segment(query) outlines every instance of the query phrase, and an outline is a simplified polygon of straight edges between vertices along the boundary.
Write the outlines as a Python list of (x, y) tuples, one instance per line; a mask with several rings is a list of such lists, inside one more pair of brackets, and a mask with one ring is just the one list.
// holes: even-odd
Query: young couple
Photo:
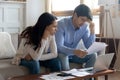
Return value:
[(89, 47), (95, 40), (94, 28), (94, 24), (92, 21), (92, 17), (91, 12), (89, 7), (83, 4), (81, 4), (76, 7), (72, 16), (73, 17), (64, 18), (57, 22), (56, 20), (57, 18), (51, 14), (46, 12), (42, 14), (39, 18), (37, 22), (34, 26), (27, 27), (20, 35), (22, 39), (16, 55), (13, 59), (12, 63), (18, 65), (26, 66), (29, 70), (31, 74), (38, 74), (40, 71), (40, 66), (42, 65), (51, 69), (51, 71), (58, 71), (71, 69), (69, 67), (69, 61), (82, 64), (85, 63), (85, 67), (91, 67), (94, 65), (96, 58), (96, 54), (94, 53), (86, 56), (87, 52), (83, 50), (77, 49), (76, 48), (80, 40), (82, 39), (86, 48), (90, 48)]

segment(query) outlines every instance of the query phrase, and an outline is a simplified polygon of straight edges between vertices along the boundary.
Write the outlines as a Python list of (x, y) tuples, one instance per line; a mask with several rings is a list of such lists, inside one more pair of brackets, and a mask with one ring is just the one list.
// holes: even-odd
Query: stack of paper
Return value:
[(75, 76), (80, 77), (88, 75), (90, 75), (92, 74), (86, 71), (86, 70), (72, 69), (73, 70), (66, 71), (62, 71), (63, 74), (64, 73), (72, 74), (70, 76), (66, 76), (62, 77), (63, 76), (58, 76), (56, 75), (61, 73), (61, 72), (57, 73), (58, 72), (54, 73), (51, 73), (46, 75), (42, 75), (40, 78), (47, 80), (63, 80), (75, 78)]
[(90, 75), (92, 74), (84, 70), (72, 69), (73, 70), (65, 71), (63, 72), (65, 73), (69, 73), (75, 76), (82, 77), (83, 76)]
[(102, 42), (94, 42), (87, 50), (88, 54), (90, 54), (98, 52), (106, 48), (107, 44)]
[(75, 78), (74, 76), (67, 76), (63, 77), (59, 76), (56, 75), (61, 73), (50, 73), (52, 74), (43, 75), (39, 78), (41, 78), (45, 80), (63, 80)]

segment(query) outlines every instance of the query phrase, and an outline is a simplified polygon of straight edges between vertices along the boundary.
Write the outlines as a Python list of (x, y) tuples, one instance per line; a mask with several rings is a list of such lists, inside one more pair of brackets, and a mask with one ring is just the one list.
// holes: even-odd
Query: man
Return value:
[(77, 46), (81, 39), (82, 41), (83, 39), (83, 42), (86, 48), (89, 48), (91, 44), (95, 41), (94, 24), (92, 21), (92, 15), (89, 7), (84, 4), (79, 4), (81, 5), (78, 5), (75, 9), (73, 14), (72, 17), (64, 18), (58, 21), (58, 29), (56, 33), (56, 41), (58, 49), (59, 57), (62, 63), (62, 66), (63, 70), (67, 70), (70, 69), (69, 65), (69, 61), (77, 63), (84, 64), (85, 62), (85, 66), (83, 67), (92, 67), (94, 64), (96, 59), (96, 55), (95, 53), (88, 55), (87, 56), (87, 52), (84, 50), (76, 49)]

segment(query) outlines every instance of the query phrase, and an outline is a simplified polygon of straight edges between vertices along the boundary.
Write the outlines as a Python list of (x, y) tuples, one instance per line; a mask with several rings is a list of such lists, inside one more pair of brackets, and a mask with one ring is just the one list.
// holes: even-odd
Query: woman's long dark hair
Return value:
[(43, 34), (47, 26), (51, 25), (53, 22), (53, 20), (54, 22), (57, 18), (51, 14), (47, 12), (46, 12), (42, 14), (39, 18), (37, 22), (34, 26), (30, 26), (25, 29), (21, 34), (22, 39), (23, 38), (27, 38), (27, 42), (24, 44), (30, 44), (35, 46), (35, 51), (40, 45), (41, 47), (41, 43), (40, 43), (43, 36)]

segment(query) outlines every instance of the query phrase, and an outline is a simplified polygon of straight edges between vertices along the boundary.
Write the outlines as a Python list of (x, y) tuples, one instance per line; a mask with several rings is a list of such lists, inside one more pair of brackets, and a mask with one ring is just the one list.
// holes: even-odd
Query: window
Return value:
[(92, 12), (93, 16), (93, 20), (95, 24), (95, 34), (100, 34), (100, 20), (99, 16), (100, 12), (98, 11), (100, 11), (100, 7), (98, 5), (98, 0), (51, 0), (51, 12), (59, 18), (66, 17), (67, 16), (71, 16), (75, 7), (81, 3), (83, 3), (89, 6)]
[[(62, 11), (75, 10), (73, 9), (77, 6), (75, 5), (79, 5), (80, 4), (80, 0), (52, 0), (52, 11)], [(67, 7), (66, 5), (67, 3)], [(64, 4), (63, 5), (63, 3), (64, 3)]]

